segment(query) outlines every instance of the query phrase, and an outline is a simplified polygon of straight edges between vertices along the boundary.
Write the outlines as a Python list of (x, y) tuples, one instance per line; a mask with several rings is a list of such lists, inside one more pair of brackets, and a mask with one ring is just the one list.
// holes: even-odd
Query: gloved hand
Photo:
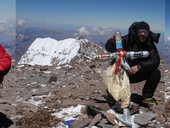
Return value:
[(138, 72), (139, 70), (137, 65), (133, 66), (127, 71), (131, 74), (134, 74)]

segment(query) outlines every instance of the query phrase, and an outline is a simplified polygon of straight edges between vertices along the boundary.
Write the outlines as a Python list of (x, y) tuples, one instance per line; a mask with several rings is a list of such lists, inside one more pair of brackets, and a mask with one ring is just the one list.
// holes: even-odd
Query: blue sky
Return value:
[(17, 19), (27, 19), (33, 23), (42, 24), (40, 23), (53, 24), (65, 24), (86, 25), (90, 25), (105, 26), (127, 28), (135, 21), (139, 21), (143, 20), (149, 23), (152, 29), (159, 30), (164, 30), (165, 16), (165, 0), (139, 0), (141, 1), (135, 0), (16, 0), (16, 13)]
[(169, 0), (166, 0), (165, 9), (166, 10), (165, 13), (165, 31), (167, 36), (170, 36), (170, 12), (169, 14), (170, 10), (170, 6), (169, 8), (170, 2)]
[(16, 17), (15, 13), (16, 15), (16, 8), (15, 4), (16, 4), (15, 0), (0, 0), (0, 42), (8, 42), (15, 39), (15, 29)]
[[(20, 23), (30, 22), (37, 26), (46, 24), (48, 26), (56, 24), (87, 25), (91, 25), (108, 27), (114, 27), (123, 28), (127, 30), (130, 25), (135, 21), (139, 21), (143, 20), (149, 23), (152, 30), (159, 30), (164, 31), (164, 28), (169, 36), (170, 30), (166, 28), (170, 28), (170, 19), (169, 21), (170, 15), (168, 10), (168, 6), (170, 4), (169, 0), (166, 0), (166, 4), (165, 4), (165, 0), (139, 0), (141, 1), (135, 0), (0, 0), (0, 32), (4, 32), (2, 31), (5, 27), (7, 34), (4, 38), (8, 37), (9, 33), (14, 33), (15, 29), (7, 26), (12, 24), (11, 23), (5, 24), (5, 22), (12, 21), (15, 23), (16, 18), (18, 20), (23, 19), (26, 21)], [(166, 13), (165, 12), (165, 5), (166, 5)], [(8, 33), (7, 31), (13, 31)], [(165, 19), (166, 21), (166, 27), (165, 24)], [(15, 34), (11, 34), (12, 36)]]
[(11, 21), (15, 21), (15, 16), (16, 18), (15, 12), (16, 14), (16, 8), (15, 4), (16, 4), (15, 0), (0, 0), (0, 20), (5, 20), (3, 19)]

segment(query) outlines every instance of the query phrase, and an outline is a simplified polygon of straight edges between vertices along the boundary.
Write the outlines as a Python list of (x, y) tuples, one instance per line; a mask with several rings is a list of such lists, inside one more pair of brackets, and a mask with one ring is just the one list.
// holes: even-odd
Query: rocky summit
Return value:
[[(117, 120), (113, 114), (108, 114), (108, 110), (113, 109), (113, 105), (110, 100), (106, 99), (106, 87), (101, 76), (103, 71), (106, 70), (109, 65), (111, 60), (99, 60), (93, 59), (96, 55), (105, 53), (104, 49), (92, 43), (85, 39), (77, 38), (76, 40), (79, 42), (80, 46), (77, 52), (77, 55), (72, 58), (68, 64), (61, 65), (56, 61), (51, 65), (46, 65), (14, 64), (9, 73), (5, 76), (3, 88), (0, 91), (0, 108), (1, 112), (0, 117), (1, 119), (1, 114), (5, 117), (5, 121), (1, 122), (1, 127), (20, 128), (62, 128), (73, 127), (71, 128), (85, 127), (110, 128), (114, 126), (126, 126)], [(158, 105), (156, 108), (148, 109), (142, 106), (139, 106), (135, 103), (131, 104), (138, 106), (139, 109), (133, 113), (145, 113), (147, 112), (153, 113), (146, 117), (150, 118), (148, 119), (142, 120), (142, 118), (135, 118), (139, 122), (143, 122), (149, 127), (163, 127), (165, 123), (167, 115), (165, 112), (165, 83), (168, 83), (169, 79), (169, 71), (164, 72), (164, 62), (162, 59), (160, 67), (162, 78), (155, 93), (155, 98), (157, 99)], [(131, 85), (131, 90), (133, 94), (141, 94), (141, 92), (144, 82)], [(151, 115), (154, 113), (154, 116)]]

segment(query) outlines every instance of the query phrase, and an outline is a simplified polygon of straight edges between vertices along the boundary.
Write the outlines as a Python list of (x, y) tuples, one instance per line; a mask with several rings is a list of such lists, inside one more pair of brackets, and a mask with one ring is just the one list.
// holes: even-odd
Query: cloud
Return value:
[(7, 22), (6, 20), (2, 20), (1, 18), (0, 23), (0, 32), (4, 32), (6, 29), (7, 24), (6, 26)]
[(28, 24), (28, 20), (24, 19), (21, 19), (17, 20), (17, 25), (22, 26), (27, 25)]
[(82, 26), (78, 28), (75, 32), (74, 34), (73, 32), (73, 36), (77, 38), (78, 37), (83, 37), (89, 40), (94, 42), (103, 43), (107, 41), (110, 37), (112, 37), (115, 31), (116, 30), (112, 27), (95, 26), (94, 26)]
[(93, 27), (92, 30), (93, 35), (97, 35), (102, 36), (109, 34), (113, 32), (113, 28), (106, 27), (100, 26), (98, 27)]
[(0, 25), (0, 32), (4, 32), (5, 31), (5, 27)]
[(167, 39), (167, 41), (170, 41), (170, 36), (168, 36)]
[(7, 42), (15, 39), (15, 21), (9, 21), (4, 19), (0, 19), (0, 40), (3, 42)]
[(9, 22), (11, 21), (3, 20), (1, 18), (0, 23), (0, 32), (3, 32), (10, 31), (10, 30), (15, 28), (15, 27), (14, 23)]
[(84, 25), (83, 27), (81, 27), (78, 29), (78, 33), (81, 35), (86, 35), (84, 36), (90, 35), (90, 33), (86, 28)]
[(1, 18), (0, 23), (1, 24), (6, 24), (7, 22), (7, 20), (2, 20)]
[(74, 36), (81, 36), (79, 35), (84, 36), (102, 36), (109, 35), (113, 33), (113, 28), (109, 27), (98, 26), (92, 27), (87, 27), (83, 26), (79, 28), (78, 28), (76, 32), (75, 34), (74, 32)]

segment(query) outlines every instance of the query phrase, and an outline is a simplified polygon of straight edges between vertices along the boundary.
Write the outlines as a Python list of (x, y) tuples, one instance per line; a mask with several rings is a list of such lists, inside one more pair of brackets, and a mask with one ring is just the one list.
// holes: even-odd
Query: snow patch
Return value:
[(73, 58), (78, 54), (78, 50), (80, 49), (80, 44), (78, 40), (73, 38), (69, 38), (64, 40), (58, 41), (54, 39), (50, 38), (37, 38), (31, 45), (26, 52), (21, 58), (18, 64), (23, 64), (36, 65), (40, 65), (44, 66), (46, 65), (50, 66), (53, 65), (54, 62), (58, 61), (58, 65), (64, 65), (68, 64), (71, 60)]
[(64, 108), (59, 112), (54, 113), (51, 115), (58, 117), (56, 118), (61, 118), (65, 121), (73, 119), (77, 119), (75, 118), (79, 115), (82, 115), (81, 110), (81, 109), (86, 106), (83, 105), (77, 105), (76, 107), (72, 106), (68, 108)]

